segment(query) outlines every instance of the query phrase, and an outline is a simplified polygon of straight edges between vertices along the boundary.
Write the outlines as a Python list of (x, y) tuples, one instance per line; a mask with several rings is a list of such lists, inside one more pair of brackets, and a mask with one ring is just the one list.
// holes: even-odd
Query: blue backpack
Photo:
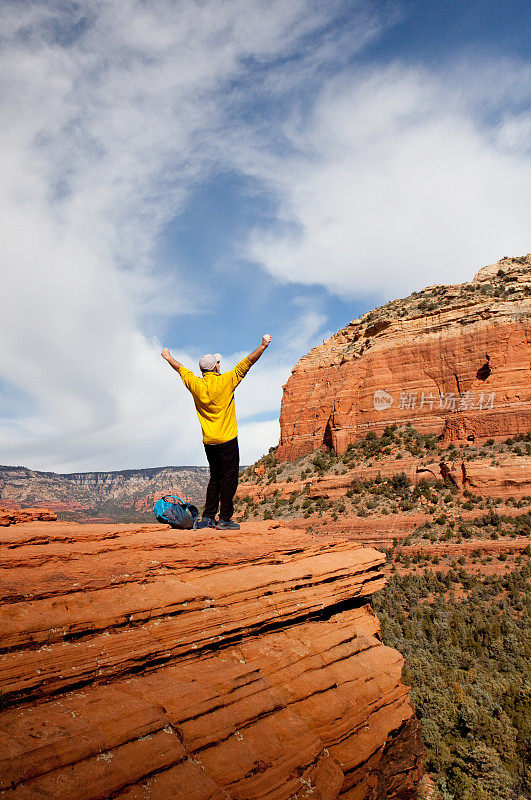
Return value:
[(156, 501), (154, 505), (154, 512), (156, 517), (159, 522), (171, 525), (172, 528), (184, 529), (186, 530), (195, 529), (199, 515), (197, 507), (184, 501), (177, 496), (168, 495)]

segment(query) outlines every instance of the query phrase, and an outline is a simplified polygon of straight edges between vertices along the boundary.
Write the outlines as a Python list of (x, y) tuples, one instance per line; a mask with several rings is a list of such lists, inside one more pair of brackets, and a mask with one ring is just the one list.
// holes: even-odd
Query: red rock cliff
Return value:
[(0, 530), (0, 568), (0, 685), (3, 709), (0, 713), (0, 794), (8, 800), (95, 800), (101, 798), (168, 800), (284, 800), (311, 797), (315, 800), (385, 800), (414, 798), (422, 770), (419, 726), (400, 678), (403, 658), (380, 641), (378, 622), (367, 601), (383, 584), (381, 552), (350, 542), (311, 537), (305, 533), (256, 523), (246, 532), (176, 532), (159, 525), (80, 525), (73, 523), (31, 523)]
[(379, 433), (389, 424), (410, 422), (420, 431), (441, 434), (449, 440), (513, 435), (531, 429), (531, 254), (518, 258), (506, 258), (494, 265), (482, 268), (470, 284), (430, 287), (403, 300), (394, 301), (354, 321), (300, 360), (284, 388), (280, 420), (281, 434), (278, 456), (281, 460), (290, 460), (326, 444), (343, 453), (349, 443), (364, 436), (371, 430)]

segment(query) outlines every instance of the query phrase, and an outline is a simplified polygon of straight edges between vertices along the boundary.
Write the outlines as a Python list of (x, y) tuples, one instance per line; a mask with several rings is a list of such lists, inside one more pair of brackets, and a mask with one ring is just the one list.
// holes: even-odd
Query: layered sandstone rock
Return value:
[(420, 480), (444, 480), (452, 483), (461, 490), (469, 490), (476, 494), (500, 498), (531, 496), (531, 457), (497, 453), (496, 460), (493, 464), (491, 458), (449, 461), (439, 458), (406, 458), (399, 460), (383, 458), (371, 466), (364, 464), (358, 467), (346, 470), (340, 474), (308, 478), (292, 481), (276, 481), (271, 483), (243, 482), (238, 485), (237, 496), (241, 498), (249, 497), (256, 501), (262, 501), (275, 496), (290, 498), (294, 493), (305, 491), (309, 497), (336, 500), (344, 496), (355, 480), (373, 480), (379, 476), (386, 479), (401, 472), (405, 473), (413, 485)]
[(0, 527), (6, 527), (15, 524), (19, 524), (24, 522), (47, 521), (57, 521), (57, 515), (48, 509), (36, 508), (13, 509), (0, 507)]
[(280, 420), (281, 436), (277, 456), (282, 460), (291, 460), (324, 444), (331, 446), (338, 452), (344, 452), (349, 444), (372, 430), (380, 434), (388, 424), (411, 422), (418, 431), (442, 435), (447, 441), (507, 436), (525, 432), (531, 429), (531, 342), (530, 327), (531, 305), (531, 254), (517, 259), (504, 258), (496, 264), (482, 269), (471, 284), (430, 287), (403, 300), (393, 301), (353, 322), (299, 360), (284, 388)]
[(241, 532), (178, 532), (159, 525), (79, 525), (71, 523), (34, 523), (7, 528), (1, 533), (0, 590), (0, 686), (3, 709), (0, 713), (0, 791), (8, 800), (94, 800), (98, 798), (181, 800), (287, 800), (293, 798), (376, 800), (413, 798), (422, 772), (420, 729), (400, 679), (403, 658), (380, 641), (379, 624), (367, 601), (383, 584), (383, 554), (350, 541), (310, 536), (304, 532), (258, 522)]

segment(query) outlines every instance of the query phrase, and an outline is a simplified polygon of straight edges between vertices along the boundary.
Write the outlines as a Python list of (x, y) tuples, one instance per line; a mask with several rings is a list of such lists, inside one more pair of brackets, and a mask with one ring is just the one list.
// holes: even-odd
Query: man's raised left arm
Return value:
[(161, 353), (161, 355), (178, 373), (180, 369), (183, 365), (171, 356), (170, 352), (168, 348), (164, 348)]

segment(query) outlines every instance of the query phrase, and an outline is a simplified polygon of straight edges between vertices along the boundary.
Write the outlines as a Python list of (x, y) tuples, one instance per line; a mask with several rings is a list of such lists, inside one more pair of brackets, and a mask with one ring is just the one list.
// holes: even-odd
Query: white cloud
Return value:
[[(22, 400), (18, 416), (9, 400), (0, 427), (0, 461), (45, 469), (78, 470), (204, 462), (199, 427), (190, 398), (159, 354), (161, 344), (146, 334), (145, 315), (163, 307), (161, 297), (178, 296), (170, 311), (197, 309), (190, 287), (194, 281), (178, 264), (170, 275), (153, 265), (153, 251), (163, 226), (178, 214), (191, 190), (216, 164), (253, 174), (279, 199), (279, 224), (293, 234), (254, 237), (251, 254), (280, 280), (321, 284), (342, 295), (386, 288), (390, 296), (401, 288), (456, 277), (462, 270), (520, 250), (528, 169), (524, 164), (524, 119), (509, 110), (497, 126), (481, 131), (469, 106), (490, 84), (490, 111), (523, 90), (510, 63), (466, 94), (418, 70), (382, 70), (341, 79), (325, 79), (327, 64), (345, 65), (348, 56), (377, 34), (384, 22), (361, 2), (354, 26), (312, 39), (309, 35), (342, 12), (343, 1), (317, 4), (304, 0), (195, 0), (98, 1), (88, 4), (3, 2), (0, 6), (0, 126), (0, 240), (2, 244), (2, 279), (0, 299), (0, 381)], [(277, 424), (253, 419), (278, 407), (282, 385), (295, 359), (310, 346), (326, 322), (320, 308), (301, 303), (295, 324), (257, 366), (238, 391), (243, 460), (250, 461), (277, 439)], [(279, 118), (252, 123), (245, 116), (247, 101), (273, 101)], [(317, 79), (325, 84), (308, 115), (303, 106)], [(267, 145), (274, 134), (282, 139), (286, 149), (281, 159)], [(252, 69), (256, 64), (269, 66), (257, 79)], [(194, 362), (197, 354), (181, 352), (176, 357)]]
[[(192, 186), (209, 172), (214, 161), (223, 159), (229, 89), (245, 72), (245, 58), (259, 62), (292, 52), (299, 42), (341, 9), (341, 1), (325, 7), (298, 0), (181, 2), (126, 0), (116, 3), (99, 0), (88, 5), (38, 2), (1, 4), (0, 13), (1, 168), (0, 211), (3, 274), (0, 301), (0, 379), (25, 399), (26, 412), (0, 420), (1, 461), (59, 470), (106, 468), (203, 461), (199, 430), (191, 404), (159, 355), (159, 345), (143, 333), (142, 318), (172, 292), (180, 299), (170, 310), (193, 308), (193, 296), (185, 294), (189, 280), (177, 266), (173, 275), (159, 273), (152, 263), (152, 252), (162, 226), (177, 214)], [(266, 410), (267, 398), (279, 399), (271, 375), (257, 408)]]
[(239, 425), (239, 439), (240, 461), (241, 465), (250, 465), (267, 452), (270, 446), (278, 444), (280, 433), (280, 428), (278, 420), (258, 422), (247, 422)]
[[(252, 143), (238, 155), (245, 168), (272, 187), (279, 199), (281, 223), (276, 230), (254, 233), (248, 244), (248, 255), (280, 280), (323, 285), (340, 296), (361, 297), (373, 293), (389, 299), (431, 283), (470, 279), (475, 269), (509, 254), (519, 254), (529, 249), (531, 162), (522, 144), (529, 122), (520, 111), (504, 108), (512, 101), (522, 102), (527, 76), (521, 65), (505, 63), (499, 70), (487, 69), (482, 83), (477, 66), (434, 75), (420, 68), (379, 68), (331, 80), (316, 98), (312, 113), (302, 120), (298, 112), (285, 122), (281, 132), (291, 144), (291, 155), (262, 152), (258, 158)], [(480, 111), (494, 115), (496, 122), (481, 120)], [(500, 96), (500, 85), (512, 92)]]

